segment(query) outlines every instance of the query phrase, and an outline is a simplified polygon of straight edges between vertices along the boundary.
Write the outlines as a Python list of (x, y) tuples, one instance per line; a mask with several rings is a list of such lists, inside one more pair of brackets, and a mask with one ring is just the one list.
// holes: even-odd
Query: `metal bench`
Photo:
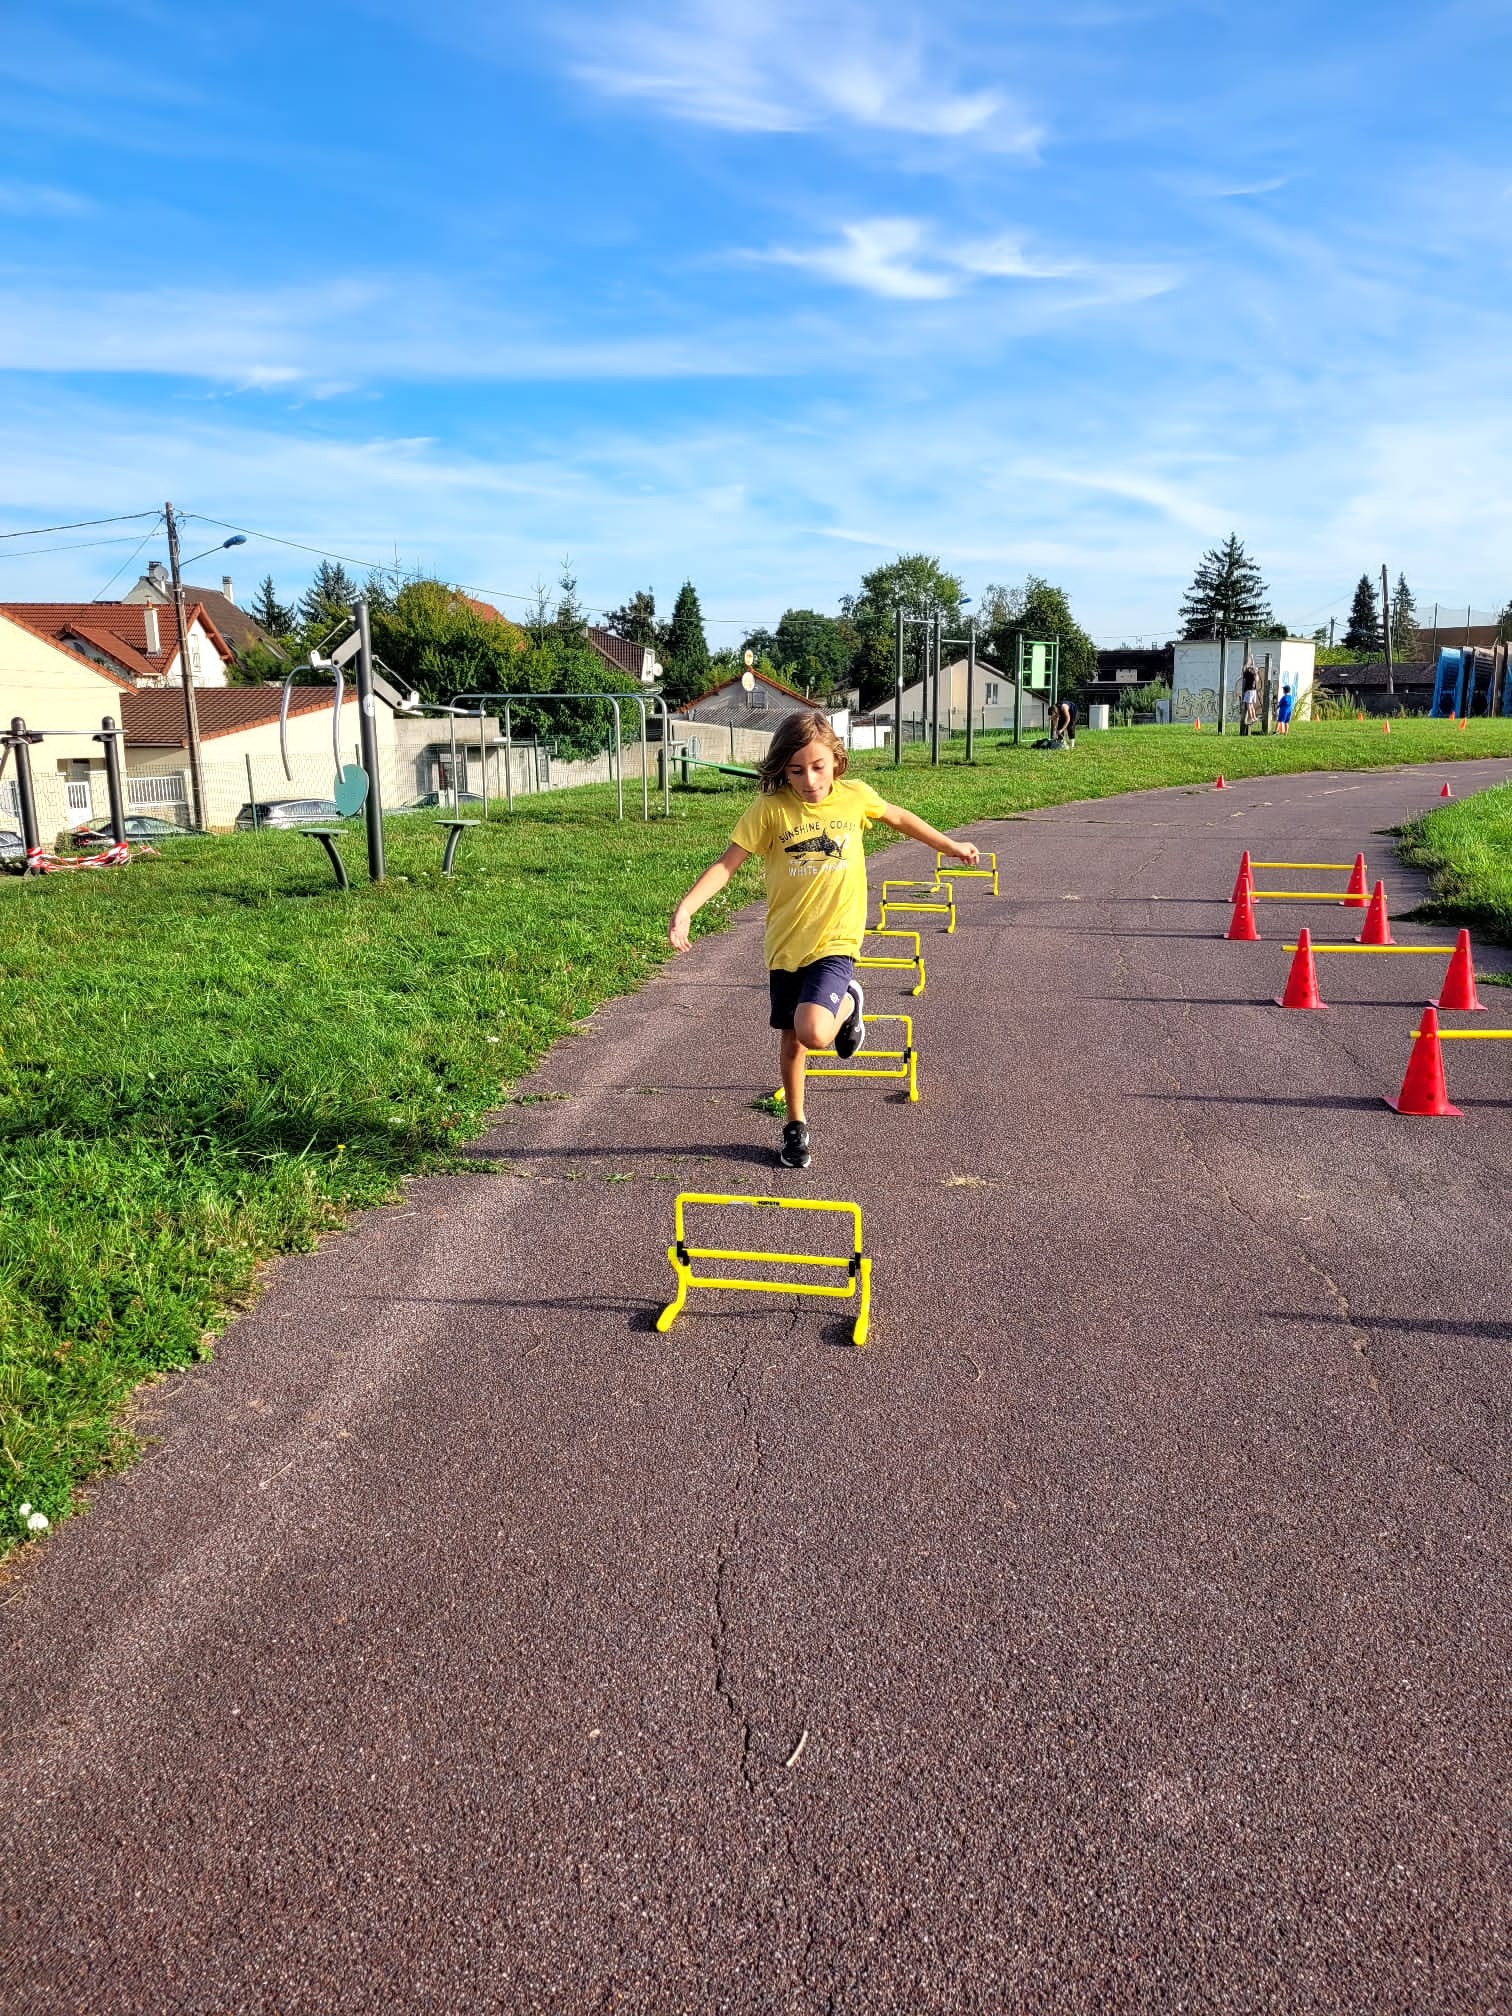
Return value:
[(328, 827), (302, 827), (295, 829), (301, 836), (319, 841), (324, 848), (334, 872), (338, 888), (343, 891), (349, 890), (349, 880), (343, 863), (334, 843), (343, 829)]
[(443, 855), (442, 874), (449, 877), (452, 873), (455, 855), (463, 830), (483, 823), (476, 819), (438, 819), (436, 823), (448, 831)]

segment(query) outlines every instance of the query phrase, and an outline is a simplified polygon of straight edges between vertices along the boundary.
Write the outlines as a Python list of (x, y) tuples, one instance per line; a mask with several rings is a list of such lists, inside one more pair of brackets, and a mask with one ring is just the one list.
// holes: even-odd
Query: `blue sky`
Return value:
[[(608, 607), (648, 584), (666, 610), (685, 576), (698, 585), (715, 645), (795, 604), (825, 608), (898, 549), (936, 552), (971, 588), (1046, 573), (1100, 640), (1168, 633), (1200, 552), (1237, 529), (1294, 628), (1343, 614), (1361, 571), (1404, 570), (1418, 598), (1496, 609), (1512, 594), (1512, 292), (1512, 10), (1503, 5), (1059, 5), (640, 4), (486, 8), (453, 0), (238, 4), (0, 0), (0, 531), (147, 508), (160, 502), (363, 559), (422, 565), (510, 600), (572, 559), (587, 603)], [(0, 545), (0, 596), (94, 596), (131, 552), (103, 529)], [(260, 540), (227, 559), (244, 594), (266, 570), (291, 591), (314, 561)]]

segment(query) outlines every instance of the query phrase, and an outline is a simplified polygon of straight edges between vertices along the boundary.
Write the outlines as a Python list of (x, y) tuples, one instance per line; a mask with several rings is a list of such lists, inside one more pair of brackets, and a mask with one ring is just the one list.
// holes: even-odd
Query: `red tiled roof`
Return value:
[(646, 647), (632, 642), (600, 627), (588, 626), (587, 633), (589, 644), (612, 668), (638, 680), (642, 677)]
[[(196, 712), (203, 741), (277, 723), (283, 688), (277, 684), (195, 688)], [(122, 719), (128, 746), (184, 747), (187, 742), (182, 689), (175, 687), (131, 690), (122, 705)], [(332, 686), (292, 687), (289, 717), (329, 709), (335, 690)], [(349, 683), (344, 694), (344, 704), (355, 705), (355, 690)]]
[(76, 665), (82, 663), (102, 678), (117, 686), (131, 690), (131, 682), (108, 668), (67, 649), (57, 638), (19, 615), (13, 607), (0, 606), (0, 614), (19, 628), (58, 651)]
[[(794, 687), (772, 676), (750, 668), (755, 681), (821, 711), (821, 703), (815, 701)], [(716, 683), (685, 704), (689, 708), (741, 682), (744, 676), (743, 671)], [(685, 708), (674, 710), (681, 713)]]
[(486, 623), (499, 624), (516, 633), (520, 644), (524, 644), (524, 634), (521, 627), (491, 604), (458, 591), (456, 599)]
[[(72, 632), (117, 657), (117, 661), (142, 677), (141, 666), (145, 664), (151, 677), (167, 675), (177, 656), (176, 626), (171, 608), (144, 604), (95, 602), (91, 603), (12, 603), (0, 605), (4, 613), (25, 622), (29, 627), (62, 643)], [(225, 661), (233, 655), (202, 604), (186, 604), (186, 626), (191, 627), (197, 617), (208, 639)], [(146, 623), (149, 606), (157, 619), (159, 651), (149, 651)]]

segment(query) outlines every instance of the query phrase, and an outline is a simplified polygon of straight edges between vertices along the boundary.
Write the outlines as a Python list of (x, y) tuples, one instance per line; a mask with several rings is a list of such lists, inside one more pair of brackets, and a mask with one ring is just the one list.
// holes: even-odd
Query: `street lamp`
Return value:
[[(199, 831), (207, 830), (206, 807), (201, 746), (189, 651), (181, 575), (177, 523), (171, 502), (164, 504), (179, 651), (193, 803), (193, 815)], [(235, 534), (194, 558), (207, 557), (208, 553), (246, 543), (245, 535)]]

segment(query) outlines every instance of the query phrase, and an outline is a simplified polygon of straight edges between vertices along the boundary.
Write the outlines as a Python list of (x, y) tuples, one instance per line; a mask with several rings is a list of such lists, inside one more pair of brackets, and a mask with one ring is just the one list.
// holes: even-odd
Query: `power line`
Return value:
[(8, 540), (23, 537), (40, 536), (44, 534), (76, 529), (89, 529), (97, 526), (159, 516), (160, 512), (140, 511), (86, 521), (78, 521), (68, 524), (61, 524), (0, 533), (0, 539)]
[(148, 543), (155, 537), (162, 522), (162, 513), (157, 513), (146, 534), (92, 599), (95, 602), (103, 602), (108, 591), (123, 572), (129, 568)]
[[(0, 556), (0, 561), (28, 559), (61, 552), (96, 549), (101, 547), (132, 543), (134, 535), (127, 534), (91, 542), (71, 542), (67, 544), (43, 549), (23, 549)], [(152, 531), (148, 531), (148, 538), (152, 537)]]

